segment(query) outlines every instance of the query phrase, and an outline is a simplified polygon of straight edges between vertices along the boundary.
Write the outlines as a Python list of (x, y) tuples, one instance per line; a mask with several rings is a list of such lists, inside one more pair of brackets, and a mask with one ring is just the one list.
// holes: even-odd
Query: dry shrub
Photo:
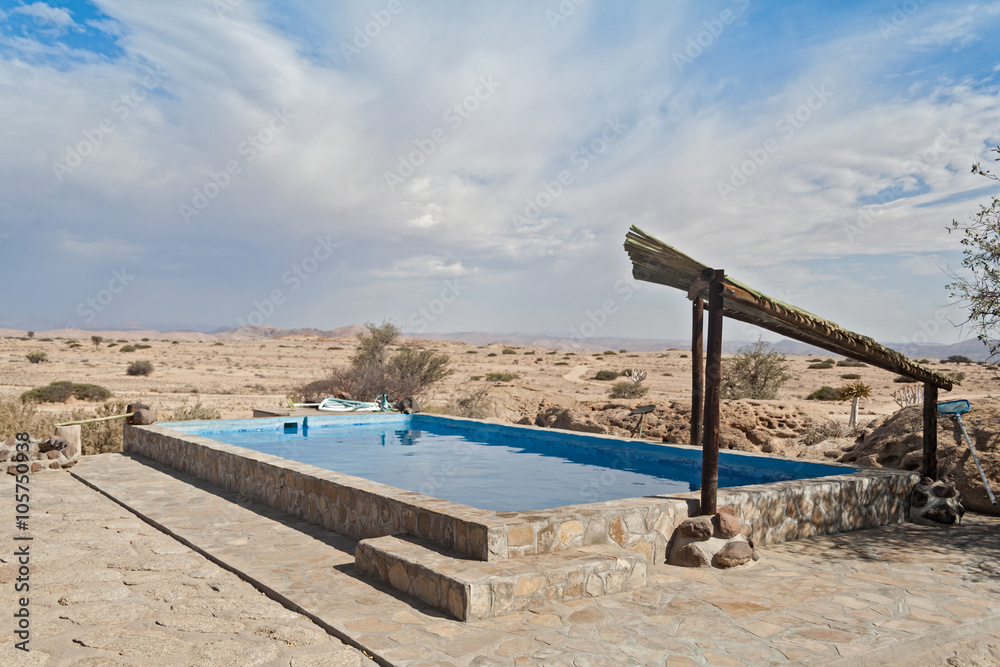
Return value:
[[(27, 432), (35, 438), (40, 438), (54, 433), (56, 424), (87, 419), (124, 414), (126, 405), (124, 401), (109, 401), (98, 407), (96, 413), (81, 409), (60, 413), (39, 411), (35, 403), (22, 403), (18, 401), (0, 399), (0, 437), (10, 437), (19, 432)], [(123, 448), (122, 428), (123, 420), (110, 420), (81, 425), (81, 435), (82, 449), (84, 455), (109, 452), (121, 452)]]

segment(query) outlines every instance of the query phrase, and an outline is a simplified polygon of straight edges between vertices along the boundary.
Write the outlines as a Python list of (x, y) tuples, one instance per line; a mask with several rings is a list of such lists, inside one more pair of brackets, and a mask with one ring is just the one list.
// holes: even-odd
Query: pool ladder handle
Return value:
[(965, 427), (960, 413), (950, 413), (957, 420), (964, 437), (969, 447), (982, 480), (984, 484), (991, 503), (995, 506), (998, 504), (987, 477), (981, 465), (975, 448), (969, 436)]

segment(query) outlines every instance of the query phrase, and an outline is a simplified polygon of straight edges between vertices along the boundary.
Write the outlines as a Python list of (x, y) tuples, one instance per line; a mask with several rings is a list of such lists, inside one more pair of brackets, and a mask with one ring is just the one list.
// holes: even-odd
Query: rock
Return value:
[(706, 540), (713, 536), (713, 530), (712, 517), (706, 516), (700, 516), (687, 519), (681, 523), (678, 529), (681, 536), (702, 540)]
[(46, 453), (52, 451), (57, 451), (65, 449), (71, 444), (67, 441), (53, 436), (49, 436), (42, 439), (39, 443), (39, 452)]
[(133, 413), (133, 415), (129, 420), (131, 424), (138, 425), (150, 425), (156, 422), (157, 415), (154, 411), (147, 409), (139, 409)]
[(731, 541), (723, 547), (715, 556), (714, 561), (716, 566), (722, 568), (727, 568), (734, 567), (745, 564), (753, 559), (754, 551), (746, 541)]
[(698, 543), (694, 542), (685, 545), (672, 554), (671, 559), (671, 564), (689, 567), (703, 567), (711, 565), (712, 558), (711, 554)]
[(525, 416), (516, 422), (516, 424), (521, 425), (532, 425), (532, 421), (529, 417)]
[(394, 406), (394, 409), (405, 414), (421, 413), (421, 408), (417, 400), (413, 397), (406, 397), (397, 401)]
[(126, 408), (126, 412), (134, 412), (137, 410), (149, 410), (150, 406), (140, 403), (128, 403)]
[(46, 453), (46, 457), (49, 459), (58, 459), (60, 456), (60, 452), (56, 450), (51, 450), (47, 452)]
[[(864, 441), (839, 460), (846, 463), (856, 462), (880, 467), (905, 468), (903, 461), (912, 466), (917, 456), (906, 457), (922, 450), (922, 406), (911, 406), (900, 410), (876, 427)], [(993, 515), (1000, 515), (1000, 507), (992, 506), (969, 449), (955, 419), (938, 415), (938, 466), (943, 484), (953, 483), (966, 509)], [(985, 472), (994, 490), (1000, 489), (1000, 397), (973, 399), (972, 410), (961, 417), (975, 446)], [(923, 485), (930, 488), (933, 484), (933, 480), (925, 479)]]
[(949, 525), (955, 524), (958, 517), (958, 514), (956, 510), (947, 505), (939, 505), (928, 510), (923, 514), (923, 518), (940, 524)]
[(767, 430), (755, 429), (746, 433), (747, 439), (752, 443), (759, 446), (764, 446), (771, 440), (772, 436)]
[(931, 487), (931, 492), (936, 496), (942, 498), (948, 498), (955, 497), (957, 493), (954, 484), (938, 483)]
[(729, 512), (721, 511), (714, 516), (714, 520), (716, 536), (722, 538), (728, 539), (734, 537), (740, 533), (740, 522), (735, 513)]

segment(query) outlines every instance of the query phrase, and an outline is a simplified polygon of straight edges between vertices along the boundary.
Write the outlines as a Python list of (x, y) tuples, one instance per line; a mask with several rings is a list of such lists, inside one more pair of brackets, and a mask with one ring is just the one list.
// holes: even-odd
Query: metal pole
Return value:
[(695, 446), (701, 444), (702, 438), (704, 391), (703, 331), (704, 327), (704, 300), (699, 296), (695, 296), (692, 305), (692, 342), (691, 346), (692, 368), (692, 400), (690, 445)]
[[(717, 510), (718, 468), (720, 427), (721, 365), (723, 322), (723, 296), (725, 271), (720, 269), (711, 272), (708, 307), (709, 311), (706, 356), (703, 450), (701, 504), (701, 515), (715, 514)], [(709, 268), (703, 274), (703, 279), (709, 279)]]

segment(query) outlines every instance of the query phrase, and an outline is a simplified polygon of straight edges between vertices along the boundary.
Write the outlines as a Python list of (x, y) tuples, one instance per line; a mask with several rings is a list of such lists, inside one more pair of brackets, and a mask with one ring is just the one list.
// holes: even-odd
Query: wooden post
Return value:
[(702, 276), (706, 280), (711, 276), (708, 306), (709, 311), (706, 356), (705, 387), (701, 505), (701, 515), (715, 515), (717, 508), (718, 466), (720, 426), (721, 364), (723, 321), (723, 295), (725, 271), (706, 269)]
[(937, 467), (937, 410), (938, 386), (925, 382), (924, 387), (923, 414), (923, 441), (922, 474), (936, 481), (938, 472)]
[(704, 391), (703, 335), (704, 323), (704, 300), (699, 296), (695, 296), (692, 305), (692, 342), (691, 346), (692, 368), (692, 396), (690, 445), (696, 446), (702, 443), (702, 436)]

